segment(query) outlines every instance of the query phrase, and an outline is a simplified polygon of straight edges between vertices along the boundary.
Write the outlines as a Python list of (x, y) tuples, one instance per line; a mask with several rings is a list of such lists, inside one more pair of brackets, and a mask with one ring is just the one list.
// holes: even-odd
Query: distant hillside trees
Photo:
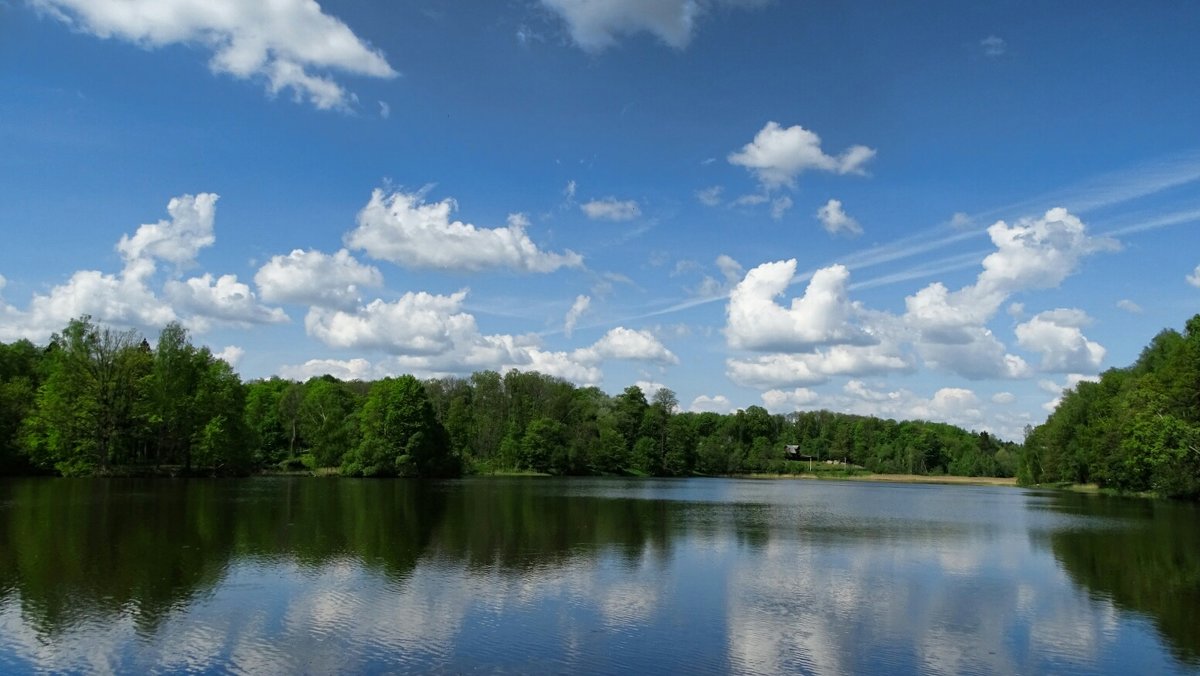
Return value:
[(860, 465), (875, 472), (1009, 476), (1016, 470), (1015, 445), (937, 422), (902, 422), (820, 411), (774, 415), (758, 405), (729, 414), (680, 412), (678, 398), (667, 388), (648, 393), (633, 385), (614, 396), (536, 372), (483, 372), (422, 382), (409, 375), (366, 383), (321, 376), (302, 383), (276, 378), (242, 383), (229, 365), (193, 344), (182, 325), (168, 324), (153, 347), (138, 335), (97, 326), (86, 317), (72, 322), (43, 349), (24, 341), (0, 346), (0, 472), (43, 471), (76, 475), (154, 471), (240, 474), (259, 469), (337, 469), (350, 476), (445, 477), (467, 472), (526, 471), (563, 475), (617, 474), (671, 476), (801, 472), (808, 466), (785, 456), (785, 446), (794, 445), (802, 456)]

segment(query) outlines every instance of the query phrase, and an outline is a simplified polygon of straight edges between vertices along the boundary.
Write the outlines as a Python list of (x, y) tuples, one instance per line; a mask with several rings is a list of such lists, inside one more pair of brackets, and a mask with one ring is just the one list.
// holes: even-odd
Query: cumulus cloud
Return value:
[(825, 230), (831, 235), (836, 235), (843, 232), (851, 236), (861, 235), (863, 231), (857, 220), (846, 214), (841, 201), (831, 198), (827, 203), (818, 209), (816, 216)]
[(1006, 392), (999, 392), (992, 395), (991, 400), (994, 403), (1000, 405), (1007, 405), (1016, 401), (1016, 398), (1014, 394), (1004, 391)]
[[(182, 195), (169, 200), (167, 208), (169, 218), (139, 226), (132, 235), (123, 235), (115, 247), (124, 260), (123, 269), (116, 274), (93, 270), (76, 271), (66, 282), (55, 286), (47, 293), (35, 293), (24, 311), (6, 304), (0, 306), (4, 320), (0, 326), (0, 341), (22, 338), (43, 341), (73, 318), (89, 315), (97, 322), (123, 327), (154, 329), (181, 318), (174, 308), (150, 287), (160, 261), (174, 264), (177, 270), (192, 265), (200, 250), (214, 243), (213, 227), (218, 196), (209, 192), (195, 195)], [(182, 317), (195, 327), (202, 328), (207, 313), (225, 314), (236, 312), (228, 306), (237, 301), (237, 278), (229, 278), (220, 289), (210, 288), (201, 299), (180, 293), (181, 310), (192, 311), (193, 317)], [(267, 308), (255, 308), (247, 316), (285, 322)], [(196, 281), (197, 287), (210, 285), (212, 278)], [(167, 283), (168, 291), (174, 291), (179, 281)]]
[(1187, 283), (1195, 287), (1200, 288), (1200, 265), (1198, 265), (1191, 274), (1184, 276)]
[(201, 249), (212, 245), (215, 241), (213, 226), (215, 218), (215, 205), (220, 196), (210, 193), (202, 193), (195, 195), (184, 195), (170, 199), (167, 208), (170, 219), (139, 226), (133, 236), (123, 235), (116, 247), (127, 262), (147, 259), (159, 259), (182, 267), (192, 263)]
[(917, 342), (917, 350), (924, 362), (931, 367), (944, 369), (971, 380), (996, 379), (1015, 379), (1026, 378), (1032, 374), (1032, 370), (1023, 358), (1006, 352), (1005, 347), (990, 330), (982, 326), (961, 328), (961, 341), (950, 343), (926, 340)]
[(598, 53), (615, 44), (619, 36), (649, 33), (673, 48), (684, 49), (690, 41), (697, 21), (703, 13), (714, 7), (751, 7), (765, 4), (765, 0), (540, 0), (545, 7), (556, 14), (566, 23), (573, 42), (584, 51)]
[(897, 346), (885, 342), (874, 346), (837, 345), (807, 353), (779, 353), (748, 358), (732, 358), (726, 360), (727, 376), (736, 384), (763, 389), (816, 385), (824, 383), (832, 376), (860, 376), (909, 371), (913, 368), (911, 359), (900, 353)]
[(229, 345), (218, 351), (213, 353), (214, 357), (224, 361), (232, 367), (236, 367), (245, 354), (245, 350), (239, 346), (233, 345)]
[(613, 359), (654, 362), (662, 364), (679, 364), (678, 358), (648, 331), (616, 327), (608, 332), (591, 347), (578, 350), (574, 353), (580, 361), (596, 361), (600, 359)]
[(635, 200), (619, 200), (613, 197), (608, 197), (601, 199), (597, 199), (581, 204), (581, 209), (591, 220), (627, 221), (635, 219), (641, 215), (640, 207)]
[(709, 396), (707, 395), (700, 395), (695, 397), (688, 408), (689, 412), (698, 413), (710, 412), (724, 414), (731, 412), (734, 408), (733, 404), (726, 396), (722, 395)]
[(792, 390), (771, 389), (761, 394), (761, 398), (766, 409), (772, 413), (787, 413), (810, 408), (822, 398), (813, 390), (806, 388), (797, 388)]
[(194, 277), (184, 281), (171, 280), (166, 283), (165, 294), (177, 308), (187, 311), (200, 318), (242, 325), (288, 322), (289, 318), (282, 309), (268, 307), (259, 303), (255, 295), (247, 285), (238, 281), (236, 275), (228, 274), (215, 278), (208, 272), (199, 277)]
[(796, 272), (796, 259), (761, 264), (750, 271), (731, 293), (727, 309), (727, 325), (724, 331), (729, 345), (734, 348), (761, 351), (798, 351), (832, 343), (870, 344), (876, 341), (870, 334), (850, 323), (857, 309), (848, 299), (846, 288), (849, 272), (844, 266), (836, 265), (819, 270), (813, 275), (803, 296), (793, 299), (789, 307), (780, 306), (775, 299), (785, 292)]
[[(377, 376), (399, 373), (412, 373), (427, 377), (463, 374), (486, 369), (505, 371), (513, 369), (535, 370), (586, 385), (598, 384), (602, 377), (600, 366), (607, 360), (639, 361), (665, 365), (678, 363), (678, 358), (649, 332), (621, 327), (613, 328), (592, 345), (570, 351), (551, 351), (544, 349), (537, 335), (482, 334), (474, 317), (463, 309), (467, 289), (450, 295), (410, 292), (393, 302), (376, 299), (351, 311), (312, 307), (305, 320), (307, 333), (323, 343), (334, 348), (378, 351), (391, 355), (370, 366)], [(327, 362), (317, 362), (320, 368), (328, 367)]]
[(781, 127), (777, 122), (769, 121), (756, 135), (753, 140), (738, 151), (729, 154), (727, 158), (730, 163), (744, 167), (753, 172), (765, 189), (772, 189), (784, 186), (794, 186), (795, 178), (804, 171), (815, 170), (839, 174), (865, 174), (865, 164), (875, 156), (876, 150), (862, 145), (852, 146), (837, 156), (828, 155), (821, 149), (821, 139), (816, 133), (797, 125), (786, 128)]
[[(1003, 345), (985, 325), (1011, 295), (1018, 292), (1056, 287), (1077, 269), (1083, 258), (1102, 251), (1112, 251), (1119, 245), (1111, 239), (1089, 235), (1083, 222), (1062, 208), (1053, 208), (1039, 218), (1023, 219), (1012, 225), (1000, 220), (988, 228), (988, 233), (996, 249), (984, 259), (975, 283), (952, 292), (939, 282), (932, 283), (906, 299), (905, 321), (918, 335), (918, 350), (927, 362), (973, 379), (1000, 377), (1014, 378), (1027, 377), (1031, 371), (1022, 358), (1006, 352)], [(1009, 313), (1019, 317), (1024, 312), (1021, 304), (1012, 304)]]
[(1041, 218), (1023, 219), (1011, 226), (1000, 220), (988, 228), (988, 234), (997, 250), (985, 258), (977, 283), (983, 297), (1025, 290), (1054, 288), (1076, 271), (1083, 258), (1096, 253), (1120, 249), (1119, 243), (1111, 238), (1088, 235), (1086, 224), (1065, 209), (1059, 207), (1048, 210)]
[(359, 263), (345, 248), (331, 255), (319, 251), (295, 249), (286, 256), (278, 255), (273, 257), (256, 272), (254, 280), (263, 299), (269, 302), (302, 304), (347, 310), (351, 310), (360, 303), (360, 289), (381, 286), (384, 279), (377, 268)]
[(1020, 345), (1026, 349), (1040, 353), (1042, 357), (1040, 369), (1046, 372), (1069, 373), (1097, 373), (1107, 352), (1100, 344), (1089, 340), (1082, 334), (1082, 328), (1090, 324), (1091, 320), (1083, 311), (1076, 309), (1057, 309), (1037, 314), (1027, 322), (1018, 325), (1015, 330)]
[(583, 295), (578, 295), (564, 318), (564, 334), (570, 338), (579, 319), (588, 308), (591, 300), (589, 296)]
[(33, 5), (77, 30), (105, 39), (115, 38), (150, 49), (175, 44), (198, 46), (213, 52), (209, 64), (211, 71), (239, 78), (262, 80), (271, 94), (287, 91), (321, 109), (347, 109), (354, 96), (325, 73), (335, 71), (358, 76), (389, 78), (397, 75), (380, 51), (369, 46), (339, 20), (325, 13), (314, 0), (276, 0), (265, 4), (235, 0), (31, 0)]
[(949, 423), (968, 429), (981, 429), (986, 427), (984, 414), (979, 398), (972, 390), (952, 387), (940, 388), (930, 397), (926, 398), (905, 389), (889, 390), (874, 390), (862, 381), (852, 380), (845, 384), (841, 403), (847, 410), (863, 415), (872, 415), (885, 418), (926, 420)]
[(73, 318), (89, 315), (96, 321), (123, 327), (160, 327), (179, 318), (174, 310), (156, 296), (146, 283), (146, 278), (153, 268), (150, 264), (148, 272), (145, 266), (139, 266), (116, 275), (90, 270), (75, 272), (66, 283), (54, 286), (47, 294), (34, 294), (27, 309), (23, 311), (11, 306), (4, 306), (4, 321), (0, 323), (0, 340), (9, 341), (24, 338), (36, 341), (44, 341), (53, 333), (60, 330)]
[(298, 365), (285, 365), (277, 369), (277, 375), (283, 378), (301, 381), (305, 381), (311, 378), (326, 375), (331, 375), (336, 378), (347, 381), (358, 380), (370, 380), (387, 376), (379, 373), (368, 360), (360, 358), (346, 360), (326, 359), (312, 359)]
[(727, 369), (726, 374), (735, 384), (762, 389), (786, 387), (818, 385), (827, 381), (829, 376), (814, 369), (803, 359), (787, 354), (773, 354), (747, 359), (728, 359), (726, 363)]
[(432, 204), (424, 202), (421, 194), (397, 192), (387, 195), (375, 189), (369, 202), (358, 214), (357, 228), (346, 234), (345, 243), (350, 248), (365, 251), (370, 257), (410, 267), (465, 271), (505, 268), (526, 272), (551, 272), (562, 267), (580, 267), (584, 263), (581, 256), (569, 250), (561, 254), (542, 251), (526, 233), (528, 219), (520, 214), (510, 214), (507, 226), (493, 229), (481, 228), (449, 218), (458, 205), (450, 198)]
[(345, 348), (376, 349), (396, 354), (439, 354), (452, 348), (458, 339), (478, 333), (473, 316), (460, 310), (468, 291), (463, 290), (450, 295), (437, 295), (424, 292), (408, 292), (392, 303), (377, 299), (353, 312), (315, 307), (311, 308), (305, 320), (306, 331), (312, 336), (332, 347)]
[(964, 340), (956, 329), (980, 325), (992, 316), (1006, 299), (1016, 292), (1057, 287), (1064, 279), (1075, 271), (1083, 258), (1097, 252), (1114, 250), (1119, 245), (1109, 238), (1089, 236), (1083, 222), (1062, 208), (1048, 210), (1042, 218), (1022, 220), (1011, 226), (1000, 220), (987, 229), (996, 250), (984, 258), (976, 283), (951, 293), (940, 283), (932, 284), (906, 299), (907, 315), (930, 341), (955, 343)]

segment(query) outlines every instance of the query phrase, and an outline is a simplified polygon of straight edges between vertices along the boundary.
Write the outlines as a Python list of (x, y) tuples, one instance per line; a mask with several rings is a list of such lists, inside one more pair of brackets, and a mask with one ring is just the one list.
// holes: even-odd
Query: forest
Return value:
[(206, 348), (193, 346), (187, 331), (177, 323), (164, 327), (154, 346), (137, 333), (98, 326), (86, 317), (74, 320), (42, 348), (24, 340), (0, 345), (0, 473), (53, 473), (66, 476), (159, 473), (238, 475), (261, 471), (326, 471), (351, 476), (447, 477), (473, 473), (532, 472), (565, 475), (624, 475), (673, 476), (800, 472), (810, 465), (795, 458), (838, 462), (875, 472), (980, 476), (1013, 476), (1020, 453), (1018, 445), (942, 423), (888, 420), (822, 411), (773, 414), (756, 405), (729, 414), (681, 412), (674, 392), (664, 388), (648, 395), (635, 385), (612, 397), (596, 387), (583, 387), (536, 372), (478, 372), (468, 376), (421, 381), (410, 375), (367, 382), (317, 377), (302, 383), (278, 378), (242, 382), (235, 371)]
[(1066, 394), (1046, 422), (1028, 432), (1020, 459), (1019, 480), (1024, 484), (1060, 483), (1090, 483), (1124, 492), (1146, 492), (1168, 497), (1200, 498), (1200, 314), (1187, 321), (1183, 333), (1171, 329), (1163, 330), (1149, 343), (1132, 366), (1105, 371), (1097, 382), (1082, 382)]

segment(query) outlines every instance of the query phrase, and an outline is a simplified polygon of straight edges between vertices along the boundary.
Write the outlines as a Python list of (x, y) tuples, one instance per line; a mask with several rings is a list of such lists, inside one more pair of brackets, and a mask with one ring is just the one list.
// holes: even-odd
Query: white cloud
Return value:
[(842, 202), (836, 199), (830, 199), (826, 204), (818, 209), (816, 216), (825, 230), (831, 235), (836, 235), (843, 232), (851, 236), (861, 235), (863, 231), (861, 226), (856, 220), (845, 213)]
[(351, 312), (312, 307), (304, 321), (309, 335), (334, 348), (380, 351), (392, 355), (372, 366), (376, 374), (412, 373), (424, 377), (438, 377), (490, 369), (505, 371), (513, 369), (535, 370), (586, 385), (599, 383), (603, 375), (599, 367), (606, 360), (646, 361), (663, 365), (678, 363), (678, 358), (648, 332), (616, 327), (590, 346), (567, 352), (545, 351), (536, 335), (517, 336), (504, 334), (486, 335), (480, 332), (474, 317), (462, 309), (468, 291), (464, 290), (448, 296), (411, 291), (392, 303), (377, 299)]
[(688, 408), (690, 412), (696, 413), (711, 412), (725, 414), (734, 410), (734, 407), (730, 400), (724, 395), (716, 395), (711, 397), (707, 395), (698, 395), (692, 402)]
[(506, 372), (514, 368), (518, 368), (528, 371), (535, 371), (582, 385), (595, 385), (601, 382), (603, 376), (600, 368), (594, 364), (586, 364), (576, 361), (571, 354), (563, 352), (552, 352), (535, 349), (530, 349), (527, 353), (528, 361), (517, 365), (507, 364), (500, 366), (500, 372)]
[(970, 215), (964, 212), (955, 212), (951, 217), (949, 221), (950, 226), (956, 229), (965, 229), (973, 223), (973, 220)]
[(773, 354), (747, 359), (730, 359), (726, 361), (727, 369), (726, 374), (735, 384), (762, 389), (815, 385), (827, 382), (828, 376), (813, 369), (805, 360), (786, 354)]
[(344, 236), (347, 247), (364, 250), (371, 257), (415, 268), (430, 268), (464, 271), (504, 268), (527, 272), (551, 272), (562, 267), (581, 267), (583, 258), (570, 250), (561, 254), (542, 251), (526, 234), (528, 219), (520, 214), (510, 214), (507, 227), (488, 229), (449, 219), (457, 204), (451, 199), (425, 204), (421, 195), (398, 192), (386, 196), (381, 190), (375, 190), (369, 202), (358, 214), (358, 227)]
[(995, 378), (1016, 379), (1028, 377), (1033, 372), (1022, 357), (1005, 352), (1005, 347), (987, 327), (975, 326), (961, 328), (961, 340), (953, 343), (925, 340), (917, 343), (917, 351), (928, 366), (947, 370), (971, 380), (978, 380)]
[(302, 304), (351, 310), (361, 302), (359, 289), (382, 286), (383, 278), (377, 268), (359, 263), (345, 248), (331, 255), (319, 251), (295, 249), (290, 254), (274, 256), (256, 272), (254, 279), (264, 300), (269, 302)]
[(232, 367), (236, 367), (245, 354), (245, 350), (242, 347), (234, 345), (229, 345), (218, 351), (213, 353), (214, 357), (224, 361)]
[(949, 423), (968, 429), (984, 429), (984, 414), (977, 395), (969, 389), (948, 387), (937, 390), (932, 397), (925, 398), (905, 389), (886, 391), (874, 390), (861, 381), (851, 380), (843, 387), (844, 396), (840, 402), (845, 409), (858, 414), (897, 419), (916, 419)]
[(1195, 287), (1200, 288), (1200, 265), (1198, 265), (1191, 274), (1187, 275), (1185, 279), (1189, 284)]
[(194, 277), (183, 282), (175, 280), (168, 281), (164, 289), (166, 295), (176, 307), (203, 318), (243, 325), (254, 324), (282, 323), (290, 320), (282, 309), (269, 307), (259, 304), (255, 295), (247, 285), (238, 281), (236, 275), (228, 274), (215, 279), (208, 272), (199, 277)]
[(844, 266), (836, 265), (819, 270), (813, 275), (803, 296), (792, 300), (790, 307), (782, 307), (774, 299), (783, 294), (795, 276), (796, 259), (761, 264), (750, 271), (732, 291), (727, 308), (727, 323), (725, 334), (730, 347), (761, 351), (797, 351), (828, 344), (870, 344), (876, 341), (872, 336), (849, 322), (858, 309), (849, 299), (845, 288), (850, 273)]
[(24, 312), (10, 306), (4, 306), (3, 320), (0, 324), (0, 340), (9, 341), (24, 338), (40, 342), (45, 340), (53, 333), (60, 330), (73, 318), (89, 315), (97, 322), (123, 327), (149, 328), (162, 326), (178, 318), (173, 309), (161, 301), (146, 284), (146, 277), (153, 272), (153, 263), (144, 262), (133, 268), (127, 268), (119, 276), (92, 270), (76, 271), (66, 283), (54, 287), (46, 294), (35, 294)]
[(716, 185), (697, 191), (696, 196), (699, 201), (706, 206), (714, 207), (720, 205), (722, 199), (723, 187), (719, 185)]
[(324, 13), (314, 0), (276, 0), (266, 3), (233, 0), (30, 0), (34, 5), (78, 30), (103, 38), (117, 38), (149, 49), (175, 44), (197, 45), (212, 51), (210, 70), (239, 78), (264, 80), (272, 95), (288, 89), (320, 109), (346, 109), (353, 97), (329, 76), (314, 74), (318, 71), (338, 71), (352, 75), (387, 78), (397, 75), (380, 52), (362, 41), (340, 20)]
[(771, 217), (775, 220), (781, 220), (787, 211), (791, 209), (794, 204), (792, 199), (786, 195), (772, 200), (771, 206)]
[(1048, 210), (1043, 217), (1035, 219), (1022, 219), (1011, 227), (1001, 220), (988, 228), (988, 233), (997, 250), (985, 258), (977, 283), (983, 297), (1025, 290), (1055, 288), (1068, 276), (1074, 273), (1082, 259), (1091, 254), (1119, 249), (1119, 243), (1109, 238), (1088, 235), (1086, 224), (1065, 209), (1060, 207)]
[(995, 35), (991, 35), (980, 41), (980, 46), (986, 56), (993, 57), (998, 57), (1006, 53), (1007, 48), (1007, 44), (1005, 40)]
[(156, 223), (141, 225), (132, 237), (123, 234), (116, 248), (127, 261), (158, 259), (183, 267), (192, 263), (201, 249), (212, 245), (215, 241), (213, 226), (215, 218), (215, 205), (220, 196), (210, 193), (202, 193), (195, 195), (184, 195), (170, 199), (167, 208), (171, 220), (161, 220)]
[[(905, 322), (918, 333), (918, 350), (927, 363), (952, 371), (971, 379), (1027, 377), (1031, 371), (1021, 357), (1006, 353), (1004, 346), (985, 325), (1012, 294), (1023, 291), (1057, 287), (1066, 277), (1074, 272), (1083, 258), (1096, 252), (1114, 250), (1118, 245), (1112, 239), (1089, 236), (1083, 222), (1062, 208), (1053, 208), (1037, 219), (1024, 219), (1011, 226), (1000, 220), (987, 229), (996, 250), (984, 259), (975, 283), (952, 292), (939, 282), (933, 283), (906, 298)], [(1008, 312), (1018, 318), (1025, 310), (1020, 303), (1012, 303)]]
[[(981, 325), (993, 316), (1000, 306), (1011, 294), (1022, 291), (1057, 287), (1064, 279), (1075, 271), (1083, 258), (1096, 252), (1114, 250), (1118, 243), (1107, 238), (1089, 236), (1082, 221), (1061, 208), (1053, 208), (1040, 219), (1024, 219), (1011, 226), (1000, 220), (987, 229), (996, 250), (984, 259), (975, 284), (950, 293), (942, 283), (931, 284), (906, 299), (907, 317), (922, 333), (924, 339), (932, 342), (965, 343), (967, 330)], [(1012, 310), (1019, 313), (1022, 309), (1015, 305)]]
[(237, 323), (255, 323), (288, 321), (282, 311), (258, 305), (251, 290), (231, 274), (215, 279), (209, 273), (186, 281), (170, 280), (165, 283), (164, 295), (176, 304), (176, 308), (158, 296), (149, 284), (157, 272), (157, 261), (173, 263), (177, 270), (193, 265), (200, 250), (215, 243), (214, 229), (216, 194), (200, 193), (172, 198), (166, 207), (170, 218), (139, 226), (132, 235), (123, 235), (115, 247), (124, 260), (124, 267), (117, 275), (91, 270), (76, 271), (65, 283), (55, 286), (46, 294), (34, 294), (25, 311), (0, 303), (4, 321), (0, 331), (0, 339), (23, 337), (41, 341), (62, 328), (73, 318), (89, 315), (98, 323), (153, 331), (172, 321), (182, 319), (194, 329), (205, 330), (208, 318)]
[(390, 118), (391, 109), (390, 105), (386, 102), (381, 100), (378, 101), (379, 109), (379, 115), (382, 119), (386, 119)]
[(1014, 394), (1004, 391), (1006, 392), (999, 392), (992, 395), (991, 400), (994, 403), (1000, 405), (1006, 405), (1011, 404), (1017, 400)]
[(726, 361), (728, 377), (737, 384), (764, 389), (814, 385), (824, 383), (832, 376), (859, 376), (911, 371), (913, 367), (911, 359), (900, 353), (898, 346), (888, 340), (877, 345), (867, 346), (837, 345), (807, 353), (791, 354), (779, 353), (744, 359), (730, 359)]
[(1140, 314), (1143, 312), (1143, 308), (1135, 302), (1129, 299), (1122, 299), (1117, 301), (1116, 306), (1118, 308), (1132, 314)]
[(865, 174), (864, 165), (875, 156), (876, 150), (860, 145), (852, 146), (838, 156), (827, 155), (821, 148), (821, 139), (817, 134), (798, 125), (786, 128), (781, 127), (778, 123), (770, 121), (758, 132), (752, 142), (747, 144), (739, 151), (731, 153), (727, 158), (730, 163), (750, 169), (767, 190), (784, 186), (793, 186), (797, 176), (807, 170), (817, 170), (840, 174)]
[(381, 376), (368, 360), (360, 358), (347, 360), (325, 359), (315, 359), (309, 360), (299, 365), (285, 365), (276, 370), (280, 377), (304, 382), (310, 378), (326, 375), (331, 375), (341, 380), (371, 380)]
[(590, 304), (590, 297), (585, 295), (578, 295), (564, 318), (564, 334), (569, 338), (572, 334), (577, 323), (582, 314), (587, 311)]
[(635, 200), (617, 200), (614, 196), (601, 199), (592, 200), (581, 205), (581, 209), (590, 219), (597, 220), (624, 221), (633, 220), (641, 215), (640, 207)]
[(561, 17), (566, 23), (572, 39), (577, 46), (588, 52), (597, 53), (615, 44), (618, 36), (648, 32), (673, 48), (684, 49), (692, 37), (696, 21), (706, 11), (715, 6), (752, 7), (764, 4), (765, 0), (540, 0), (544, 6)]
[(601, 359), (613, 359), (656, 362), (662, 364), (679, 364), (678, 358), (648, 331), (616, 327), (608, 332), (592, 346), (575, 351), (576, 358), (583, 362), (595, 361)]
[(354, 312), (312, 307), (305, 319), (306, 331), (312, 336), (332, 347), (366, 349), (376, 349), (395, 354), (433, 355), (447, 352), (465, 337), (475, 336), (478, 332), (473, 316), (460, 310), (467, 291), (463, 290), (447, 296), (430, 294), (425, 292), (408, 292), (395, 302), (386, 302), (378, 298)]
[(766, 409), (773, 413), (788, 413), (809, 408), (822, 398), (813, 390), (806, 388), (797, 388), (792, 390), (784, 390), (774, 389), (762, 393), (761, 398)]
[(1020, 346), (1042, 354), (1041, 370), (1047, 372), (1070, 373), (1098, 373), (1107, 350), (1099, 344), (1089, 340), (1082, 334), (1082, 328), (1092, 321), (1083, 311), (1075, 309), (1057, 309), (1040, 313), (1024, 323), (1018, 325), (1015, 330)]

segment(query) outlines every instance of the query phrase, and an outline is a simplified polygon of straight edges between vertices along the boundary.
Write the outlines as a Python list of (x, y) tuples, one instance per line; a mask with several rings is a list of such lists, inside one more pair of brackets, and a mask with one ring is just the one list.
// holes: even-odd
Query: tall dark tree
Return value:
[(347, 454), (343, 467), (345, 473), (354, 476), (403, 476), (426, 477), (455, 476), (461, 471), (459, 458), (452, 453), (444, 427), (438, 422), (423, 385), (414, 377), (406, 375), (398, 378), (389, 378), (373, 383), (362, 409), (361, 420), (361, 440), (353, 452)]

